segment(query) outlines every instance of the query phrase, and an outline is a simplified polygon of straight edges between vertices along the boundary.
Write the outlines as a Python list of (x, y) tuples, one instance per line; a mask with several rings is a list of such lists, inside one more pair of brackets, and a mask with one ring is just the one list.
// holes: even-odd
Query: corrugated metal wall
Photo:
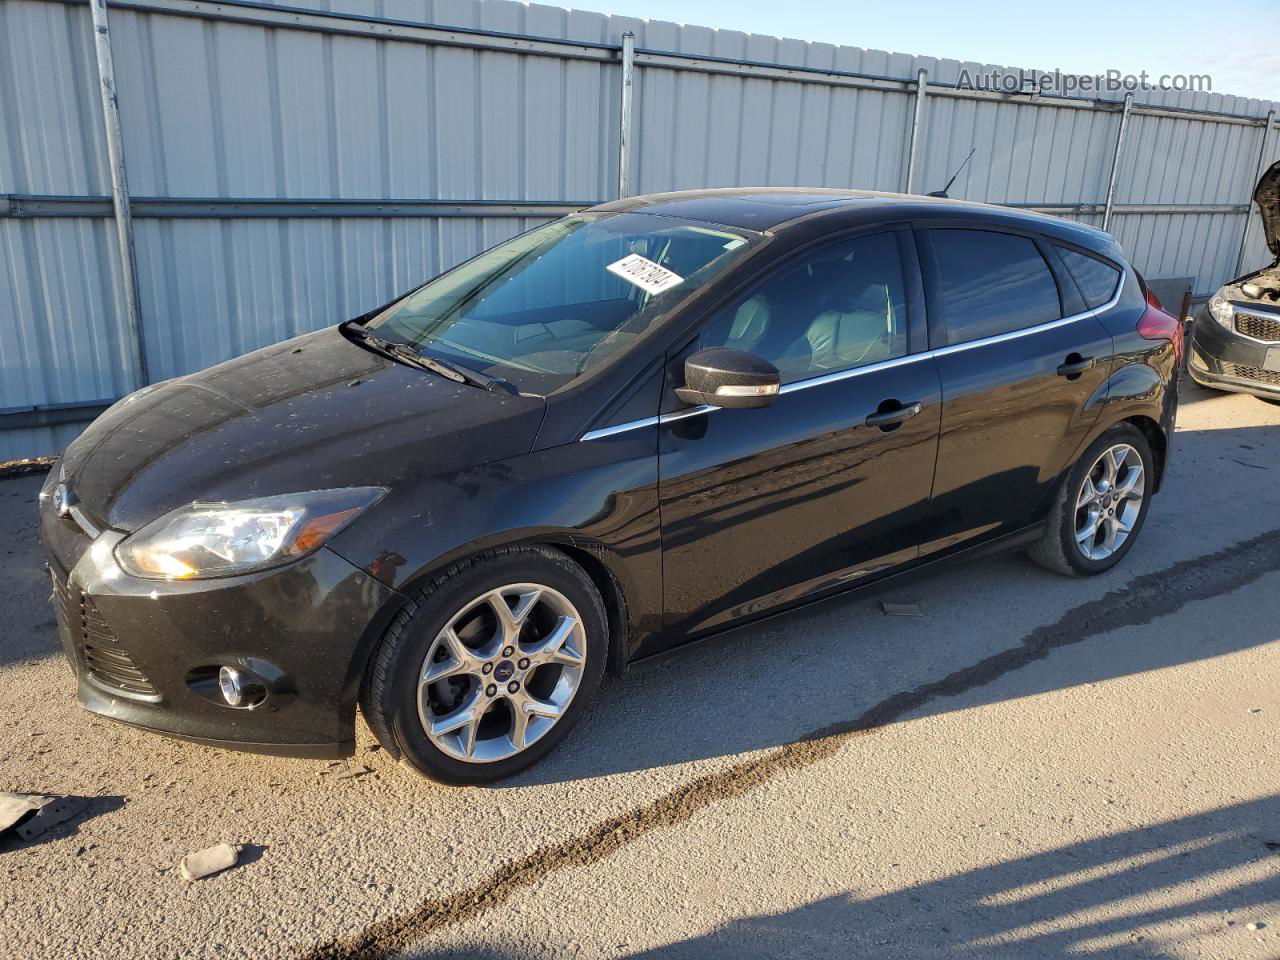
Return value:
[[(1121, 112), (1009, 97), (965, 98), (938, 87), (992, 67), (490, 0), (302, 0), (279, 3), (111, 0), (111, 34), (134, 220), (141, 325), (153, 380), (183, 374), (271, 342), (361, 313), (483, 248), (572, 207), (612, 198), (619, 182), (620, 36), (634, 31), (637, 47), (631, 181), (633, 192), (745, 184), (850, 186), (892, 190), (905, 188), (917, 69), (929, 71), (914, 188), (941, 188), (970, 150), (978, 151), (950, 192), (962, 198), (1051, 208), (1099, 224)], [(109, 204), (110, 186), (89, 8), (71, 0), (5, 0), (0, 15), (0, 459), (59, 449), (81, 426), (30, 426), (54, 418), (39, 411), (112, 399), (131, 389), (131, 359), (121, 269)], [(1264, 128), (1258, 124), (1138, 111), (1131, 117), (1119, 171), (1113, 229), (1145, 273), (1196, 276), (1196, 291), (1207, 292), (1234, 274)], [(1261, 117), (1276, 104), (1208, 94), (1140, 93), (1137, 103)], [(1260, 231), (1253, 230), (1245, 265), (1264, 260)], [(1196, 212), (1149, 209), (1154, 205), (1211, 206)], [(423, 210), (421, 201), (458, 202), (455, 208)], [(1280, 155), (1280, 137), (1271, 133), (1266, 159)]]

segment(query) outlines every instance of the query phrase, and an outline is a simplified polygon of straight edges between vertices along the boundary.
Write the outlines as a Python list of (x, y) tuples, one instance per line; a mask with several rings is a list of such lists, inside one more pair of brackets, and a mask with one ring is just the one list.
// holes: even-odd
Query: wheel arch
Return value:
[(1160, 425), (1154, 418), (1141, 414), (1127, 417), (1117, 422), (1113, 426), (1123, 423), (1131, 424), (1143, 434), (1151, 448), (1155, 462), (1156, 481), (1152, 492), (1158, 492), (1162, 484), (1168, 452), (1168, 439)]
[(613, 676), (624, 674), (635, 637), (631, 598), (637, 595), (638, 588), (627, 573), (625, 563), (611, 548), (597, 540), (566, 531), (513, 531), (504, 537), (490, 538), (456, 548), (438, 556), (406, 580), (362, 639), (349, 668), (343, 711), (353, 717), (361, 686), (378, 649), (401, 610), (417, 601), (418, 593), (448, 567), (497, 551), (533, 547), (549, 548), (564, 555), (584, 571), (600, 593), (607, 614), (609, 651), (606, 669)]

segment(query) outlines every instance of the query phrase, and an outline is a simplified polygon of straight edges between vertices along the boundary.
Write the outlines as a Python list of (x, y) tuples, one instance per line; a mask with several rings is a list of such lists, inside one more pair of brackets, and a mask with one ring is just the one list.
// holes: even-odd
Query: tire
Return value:
[[(450, 566), (417, 593), (393, 621), (366, 670), (360, 701), (365, 719), (384, 749), (423, 775), (450, 785), (484, 785), (509, 777), (541, 760), (570, 731), (597, 691), (604, 672), (609, 644), (607, 618), (599, 592), (584, 570), (563, 554), (549, 547), (535, 545), (496, 549)], [(436, 679), (419, 681), (429, 667)], [(506, 606), (511, 619), (503, 619), (498, 603)]]
[[(1118, 564), (1132, 547), (1140, 532), (1149, 509), (1155, 478), (1153, 455), (1147, 438), (1134, 426), (1123, 422), (1107, 430), (1092, 443), (1068, 473), (1055, 496), (1042, 537), (1028, 549), (1028, 555), (1042, 566), (1068, 576), (1080, 577), (1101, 574)], [(1133, 452), (1122, 465), (1126, 472), (1117, 471), (1115, 490), (1106, 482), (1109, 493), (1102, 501), (1103, 509), (1097, 509), (1098, 501), (1091, 498), (1085, 507), (1076, 508), (1085, 492), (1086, 479), (1093, 483), (1095, 493), (1102, 492), (1108, 465), (1101, 460), (1107, 452), (1123, 448)], [(1122, 494), (1135, 458), (1141, 464), (1141, 498), (1132, 510), (1133, 496), (1123, 496), (1118, 500), (1111, 499)], [(1095, 516), (1100, 520), (1093, 538), (1082, 541), (1079, 534), (1087, 531)], [(1117, 521), (1114, 541), (1109, 541), (1113, 520)], [(1121, 540), (1119, 532), (1124, 525), (1128, 527)], [(1108, 550), (1108, 542), (1115, 544)]]

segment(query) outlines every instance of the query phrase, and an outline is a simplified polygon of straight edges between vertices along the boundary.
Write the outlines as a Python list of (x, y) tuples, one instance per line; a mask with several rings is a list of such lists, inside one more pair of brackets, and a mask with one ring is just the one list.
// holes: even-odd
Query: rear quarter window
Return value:
[(1055, 248), (1090, 309), (1098, 307), (1106, 303), (1114, 296), (1121, 274), (1115, 267), (1096, 258), (1069, 248), (1059, 246), (1055, 244)]
[(1062, 313), (1057, 283), (1036, 244), (1028, 237), (991, 231), (962, 229), (935, 229), (930, 232), (939, 273), (940, 291), (949, 344), (962, 343), (1023, 329), (1059, 319)]

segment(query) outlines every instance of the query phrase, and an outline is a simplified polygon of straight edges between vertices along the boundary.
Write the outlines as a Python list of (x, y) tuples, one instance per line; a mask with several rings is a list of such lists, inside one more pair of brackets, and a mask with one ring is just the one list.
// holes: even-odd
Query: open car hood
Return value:
[(1266, 242), (1273, 255), (1280, 258), (1280, 161), (1276, 161), (1261, 177), (1253, 194), (1254, 201), (1258, 204), (1263, 223)]

